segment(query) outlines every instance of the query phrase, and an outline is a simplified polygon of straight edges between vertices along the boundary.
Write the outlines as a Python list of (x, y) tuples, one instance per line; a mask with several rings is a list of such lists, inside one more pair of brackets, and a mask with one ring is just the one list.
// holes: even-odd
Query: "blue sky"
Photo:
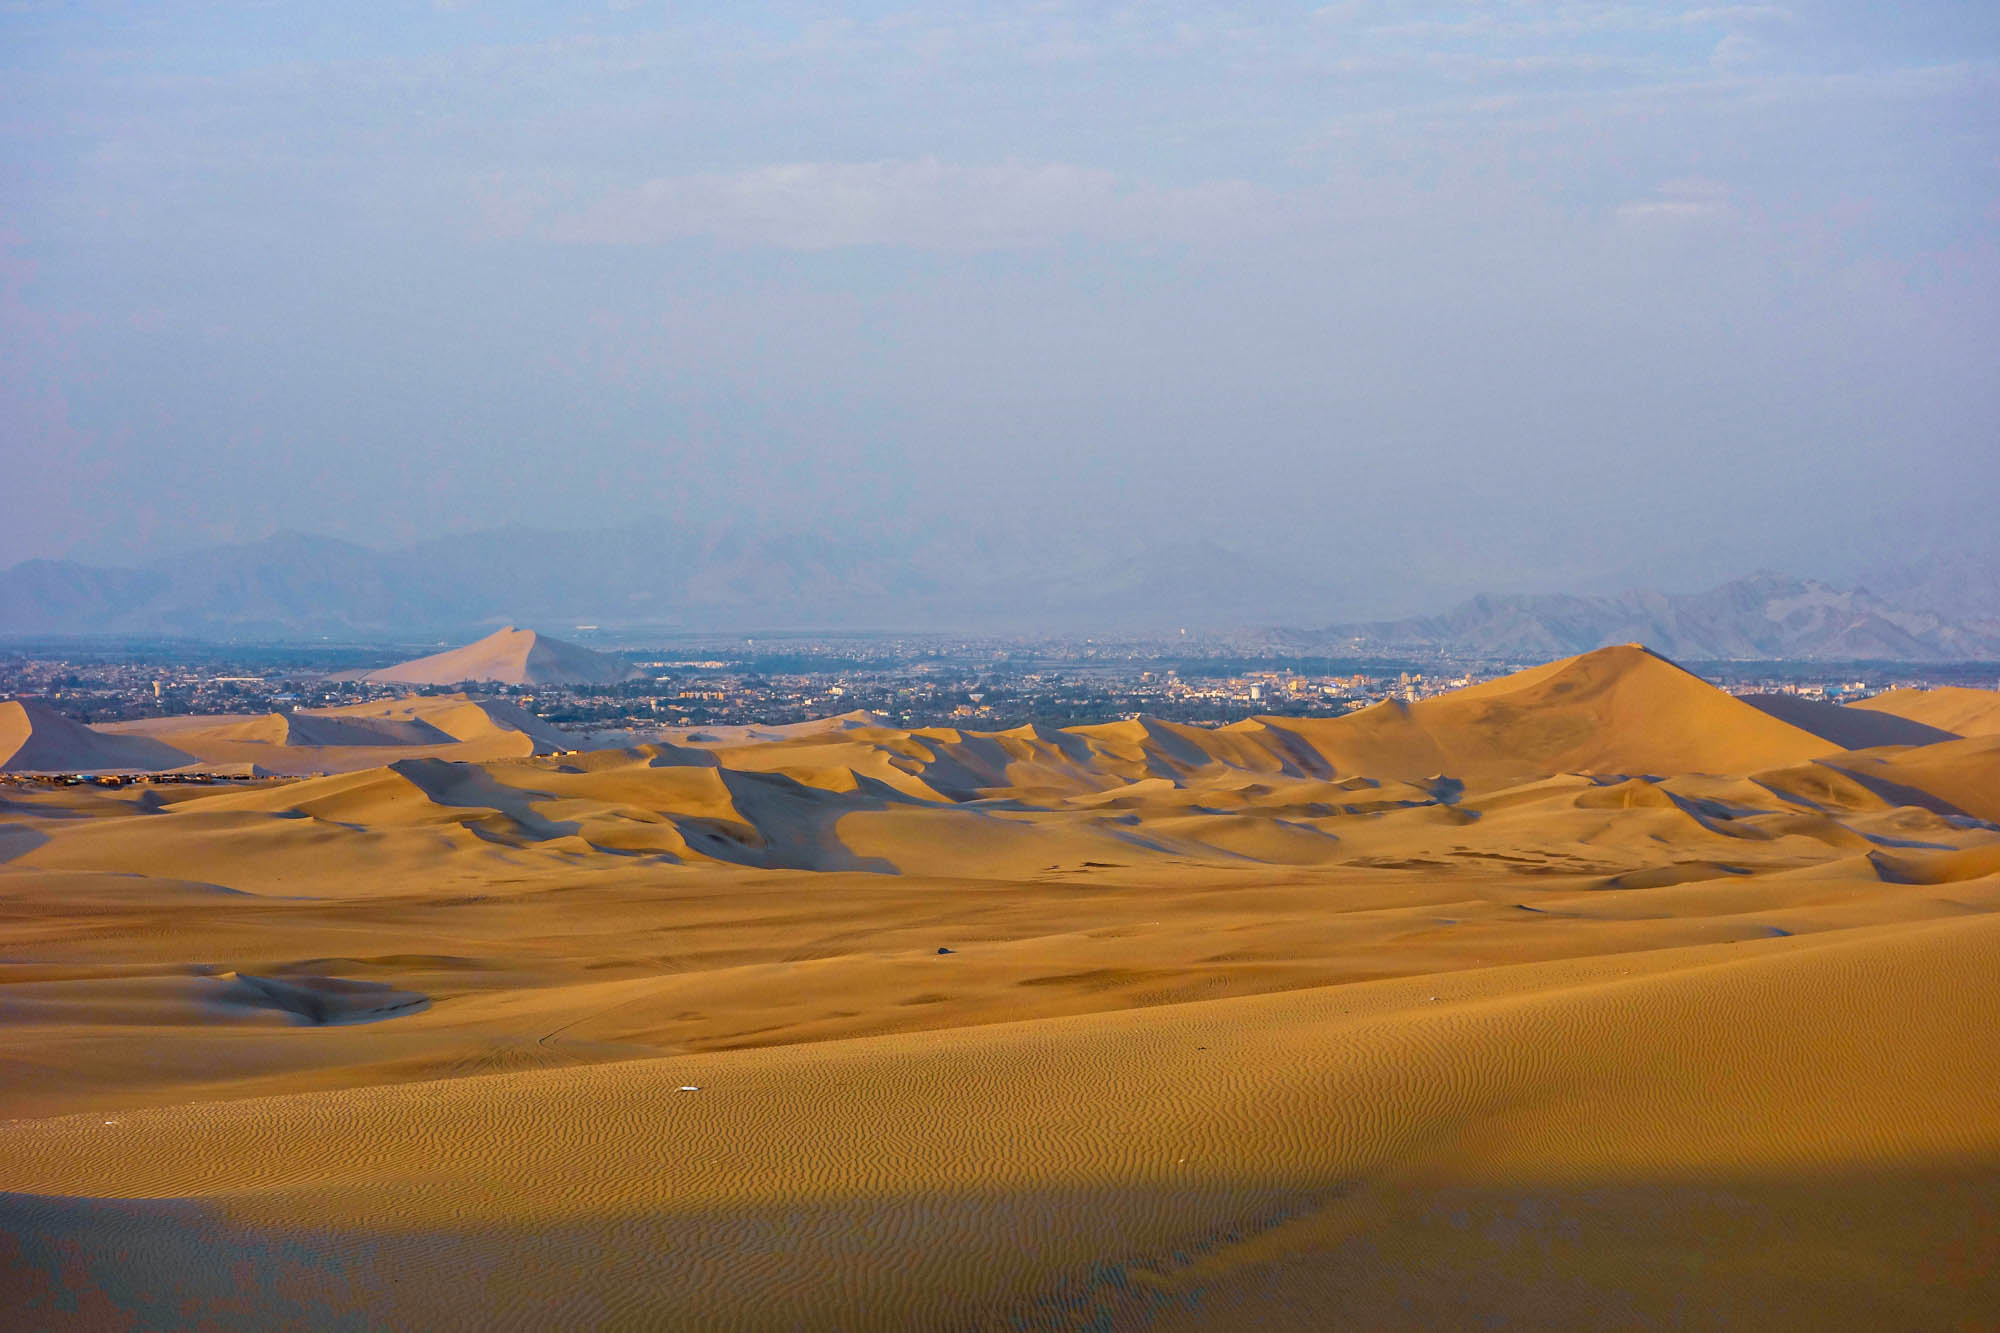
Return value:
[(743, 515), (790, 525), (1101, 527), (1107, 540), (1186, 530), (1308, 564), (1356, 588), (1356, 611), (1392, 610), (1463, 590), (1693, 585), (1760, 566), (1836, 576), (1920, 548), (1990, 540), (2000, 457), (2000, 6), (1828, 4), (861, 5), (487, 4), (385, 6), (0, 4), (0, 445), (11, 455), (0, 561), (56, 554), (133, 560), (290, 527), (386, 545), (441, 530)]

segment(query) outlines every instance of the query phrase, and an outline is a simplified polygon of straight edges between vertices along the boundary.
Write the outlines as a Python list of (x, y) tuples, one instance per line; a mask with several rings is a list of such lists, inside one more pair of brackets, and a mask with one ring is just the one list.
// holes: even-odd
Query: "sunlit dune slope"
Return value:
[(1927, 690), (1905, 689), (1891, 690), (1848, 706), (1853, 709), (1886, 713), (1964, 736), (2000, 734), (2000, 691), (1953, 687), (1941, 687)]
[(867, 715), (572, 753), (531, 718), (465, 699), (413, 699), (289, 717), (163, 722), (153, 739), (355, 760), (357, 771), (228, 787), (9, 785), (0, 811), (0, 1310), (35, 1325), (1196, 1328), (1980, 1327), (2000, 1304), (2000, 1039), (1986, 1017), (2000, 1000), (2000, 736), (1929, 741), (1928, 726), (1744, 704), (1640, 648), (1598, 651), (1440, 698), (1314, 722), (1267, 718), (1210, 730), (1145, 719), (1058, 730), (894, 729)]
[(505, 700), (477, 700), (461, 694), (405, 697), (329, 708), (250, 716), (185, 716), (103, 724), (95, 730), (107, 735), (153, 738), (182, 750), (201, 765), (220, 770), (249, 767), (266, 774), (295, 775), (347, 771), (379, 765), (400, 757), (449, 757), (463, 762), (552, 753), (571, 748), (574, 742), (542, 720)]
[(863, 728), (881, 728), (889, 725), (885, 720), (865, 710), (853, 710), (844, 713), (788, 724), (751, 724), (666, 728), (660, 733), (663, 738), (681, 744), (739, 745), (788, 739)]
[(1742, 772), (1806, 760), (1843, 747), (1733, 698), (1637, 644), (1603, 649), (1414, 704), (1392, 700), (1338, 719), (1271, 723), (1296, 732), (1338, 770), (1385, 777), (1410, 777), (1442, 773), (1482, 785), (1570, 771), (1619, 773)]
[[(1544, 843), (1558, 832), (1580, 844), (1606, 842), (1593, 810), (1625, 808), (1619, 835), (1729, 843), (1852, 845), (1893, 814), (1899, 828), (1988, 815), (1979, 773), (1991, 757), (1976, 744), (1838, 752), (1826, 740), (1737, 701), (1641, 649), (1609, 649), (1416, 705), (1375, 708), (1324, 723), (1263, 719), (1209, 731), (1147, 719), (1063, 730), (1029, 727), (1001, 733), (888, 729), (865, 717), (754, 741), (745, 736), (471, 766), (460, 755), (521, 753), (539, 742), (493, 706), (458, 698), (405, 700), (283, 721), (290, 727), (378, 728), (387, 741), (418, 739), (412, 728), (453, 739), (370, 773), (176, 802), (170, 823), (119, 825), (34, 854), (40, 864), (145, 870), (227, 880), (206, 866), (250, 859), (294, 884), (303, 876), (332, 893), (344, 867), (402, 858), (415, 867), (534, 857), (537, 865), (607, 855), (782, 869), (1005, 876), (1091, 862), (1302, 865), (1394, 857), (1398, 843), (1443, 835), (1472, 850), (1527, 820)], [(183, 726), (170, 734), (216, 754), (284, 749)], [(1555, 808), (1523, 785), (1567, 773), (1593, 779)], [(1757, 778), (1710, 796), (1693, 774)], [(302, 763), (369, 752), (302, 748)]]
[(118, 1246), (76, 1245), (66, 1270), (97, 1292), (223, 1310), (245, 1288), (305, 1312), (365, 1308), (376, 1321), (457, 1328), (489, 1321), (694, 1326), (1233, 1326), (1287, 1316), (1301, 1326), (1415, 1327), (1453, 1318), (1580, 1328), (1703, 1315), (1787, 1327), (1975, 1322), (1997, 1296), (1989, 1188), (2000, 1181), (2000, 1047), (1963, 1041), (2000, 999), (1988, 917), (1842, 937), (1654, 954), (1619, 967), (1551, 965), (923, 1035), (710, 1055), (28, 1122), (5, 1131), (6, 1223), (33, 1257), (116, 1231)]

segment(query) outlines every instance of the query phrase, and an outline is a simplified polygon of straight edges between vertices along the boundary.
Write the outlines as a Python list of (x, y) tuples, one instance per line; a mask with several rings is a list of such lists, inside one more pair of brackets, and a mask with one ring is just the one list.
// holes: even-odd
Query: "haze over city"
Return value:
[(1514, 5), (737, 7), (459, 4), (331, 11), (315, 6), (13, 5), (0, 17), (1, 403), (10, 467), (0, 557), (133, 561), (295, 529), (382, 547), (518, 523), (562, 533), (642, 520), (868, 531), (911, 547), (940, 533), (1077, 534), (1110, 544), (1184, 533), (1331, 572), (1355, 615), (1418, 613), (1474, 591), (1694, 590), (1762, 568), (1839, 580), (1903, 556), (1986, 541), (1996, 494), (2000, 17), (1986, 5)]

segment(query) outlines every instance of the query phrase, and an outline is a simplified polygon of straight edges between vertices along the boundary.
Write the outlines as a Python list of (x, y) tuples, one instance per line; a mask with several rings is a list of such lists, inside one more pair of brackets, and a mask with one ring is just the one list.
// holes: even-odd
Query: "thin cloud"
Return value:
[(1267, 193), (1245, 182), (1228, 180), (1169, 187), (1138, 181), (1104, 170), (1063, 163), (954, 164), (929, 158), (855, 163), (788, 163), (724, 173), (700, 173), (656, 178), (560, 213), (542, 229), (547, 238), (569, 244), (646, 245), (696, 237), (806, 251), (882, 244), (954, 250), (1019, 248), (1078, 238), (1136, 242), (1195, 241), (1241, 234), (1269, 223), (1274, 203)]
[(1717, 224), (1733, 220), (1738, 215), (1726, 184), (1708, 179), (1688, 178), (1661, 183), (1646, 198), (1625, 203), (1617, 208), (1616, 217), (1621, 223), (1636, 225), (1660, 225)]

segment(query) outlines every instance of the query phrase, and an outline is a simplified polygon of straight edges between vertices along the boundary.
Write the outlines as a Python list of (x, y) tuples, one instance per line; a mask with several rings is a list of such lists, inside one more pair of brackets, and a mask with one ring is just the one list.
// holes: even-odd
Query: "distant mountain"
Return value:
[[(1204, 536), (1145, 537), (1091, 530), (1031, 535), (974, 526), (919, 534), (833, 527), (822, 531), (658, 520), (575, 534), (515, 527), (439, 538), (387, 552), (299, 533), (207, 550), (133, 570), (36, 559), (0, 572), (0, 637), (85, 634), (174, 635), (202, 639), (471, 639), (505, 622), (702, 631), (827, 630), (1156, 632), (1184, 625), (1244, 631), (1263, 625), (1327, 625), (1340, 596), (1304, 563), (1266, 563)], [(1491, 595), (1476, 597), (1441, 615), (1271, 632), (1272, 647), (1336, 655), (1459, 655), (1534, 662), (1637, 640), (1681, 659), (2000, 660), (2000, 552), (1935, 557), (1872, 575), (1868, 589), (1765, 573), (1689, 596), (1638, 590), (1617, 596)]]
[(115, 633), (184, 635), (197, 638), (272, 637), (349, 633), (360, 627), (428, 627), (454, 621), (460, 604), (450, 587), (381, 553), (343, 541), (297, 534), (282, 534), (257, 543), (208, 549), (138, 569), (90, 566), (68, 561), (31, 560), (0, 573), (0, 635)]
[(1936, 661), (2000, 659), (2000, 619), (1969, 615), (1954, 619), (1934, 608), (1947, 603), (1950, 581), (1937, 577), (1924, 610), (1867, 591), (1766, 573), (1687, 596), (1643, 591), (1612, 597), (1551, 596), (1477, 596), (1443, 615), (1331, 627), (1295, 638), (1297, 644), (1329, 652), (1398, 655), (1438, 653), (1505, 660), (1538, 660), (1637, 640), (1673, 657), (1692, 660), (1789, 659)]
[(1908, 611), (1931, 612), (1948, 619), (2000, 622), (2000, 545), (1983, 552), (1964, 550), (1934, 555), (1921, 560), (1871, 571), (1862, 580), (1871, 591)]
[(213, 548), (135, 570), (36, 559), (0, 572), (0, 637), (114, 633), (222, 638), (465, 636), (506, 621), (727, 630), (772, 629), (1156, 629), (1189, 623), (1246, 627), (1335, 610), (1334, 592), (1310, 576), (1274, 568), (1206, 540), (1140, 541), (1082, 532), (1047, 540), (965, 529), (921, 536), (763, 529), (746, 524), (691, 524), (660, 521), (580, 533), (514, 528), (437, 538), (385, 553), (325, 537), (285, 534), (252, 544)]

